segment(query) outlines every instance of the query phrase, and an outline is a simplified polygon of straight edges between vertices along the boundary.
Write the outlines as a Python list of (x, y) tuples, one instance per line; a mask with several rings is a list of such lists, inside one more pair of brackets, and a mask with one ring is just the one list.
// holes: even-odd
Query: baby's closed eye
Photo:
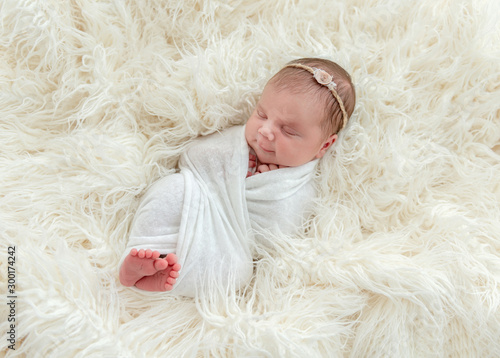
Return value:
[(289, 136), (296, 136), (298, 135), (297, 132), (292, 129), (288, 127), (282, 127), (282, 129), (283, 133)]

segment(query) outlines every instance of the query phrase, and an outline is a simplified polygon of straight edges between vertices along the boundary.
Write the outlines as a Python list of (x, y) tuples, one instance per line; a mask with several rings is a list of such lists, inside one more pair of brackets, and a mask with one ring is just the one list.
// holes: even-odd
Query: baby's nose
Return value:
[(272, 129), (267, 126), (263, 126), (259, 129), (259, 133), (263, 136), (268, 140), (270, 141), (274, 140), (274, 135)]

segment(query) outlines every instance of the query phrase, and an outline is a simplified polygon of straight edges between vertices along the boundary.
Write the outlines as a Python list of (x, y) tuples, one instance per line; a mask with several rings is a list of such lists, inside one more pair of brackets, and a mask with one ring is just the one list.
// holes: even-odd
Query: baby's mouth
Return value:
[(257, 145), (258, 145), (260, 149), (267, 153), (273, 153), (274, 151), (275, 150), (270, 150), (268, 149), (264, 146), (258, 141), (257, 140)]
[(271, 153), (275, 152), (273, 150), (269, 150), (264, 147), (263, 146), (259, 144), (260, 149), (266, 153)]

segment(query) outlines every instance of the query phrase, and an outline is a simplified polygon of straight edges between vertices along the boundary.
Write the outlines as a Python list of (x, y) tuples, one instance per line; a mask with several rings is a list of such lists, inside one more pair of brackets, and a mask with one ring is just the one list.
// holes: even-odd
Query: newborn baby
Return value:
[(149, 291), (168, 291), (177, 295), (194, 296), (204, 287), (212, 285), (243, 285), (250, 280), (253, 270), (251, 247), (256, 233), (270, 231), (293, 233), (301, 224), (308, 206), (315, 195), (312, 181), (317, 163), (337, 139), (338, 132), (345, 127), (355, 105), (355, 92), (349, 74), (337, 64), (323, 59), (305, 58), (290, 62), (268, 81), (252, 114), (245, 125), (230, 128), (225, 131), (196, 139), (181, 157), (179, 164), (180, 172), (160, 179), (145, 194), (134, 218), (127, 248), (121, 262), (119, 276), (121, 284)]

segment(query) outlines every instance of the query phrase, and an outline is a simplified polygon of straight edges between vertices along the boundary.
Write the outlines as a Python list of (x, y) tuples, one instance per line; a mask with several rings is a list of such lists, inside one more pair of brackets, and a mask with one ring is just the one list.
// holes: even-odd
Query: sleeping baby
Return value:
[(244, 126), (237, 126), (195, 140), (181, 156), (179, 163), (179, 172), (160, 179), (149, 188), (142, 199), (133, 221), (127, 248), (121, 261), (119, 276), (121, 284), (149, 291), (168, 291), (172, 294), (193, 297), (205, 287), (219, 285), (240, 287), (250, 281), (253, 273), (252, 245), (258, 233), (272, 232), (293, 233), (302, 223), (315, 194), (313, 181), (316, 165), (336, 140), (338, 134), (345, 126), (355, 107), (355, 90), (348, 73), (339, 65), (324, 59), (305, 58), (290, 62), (268, 81), (252, 114)]

